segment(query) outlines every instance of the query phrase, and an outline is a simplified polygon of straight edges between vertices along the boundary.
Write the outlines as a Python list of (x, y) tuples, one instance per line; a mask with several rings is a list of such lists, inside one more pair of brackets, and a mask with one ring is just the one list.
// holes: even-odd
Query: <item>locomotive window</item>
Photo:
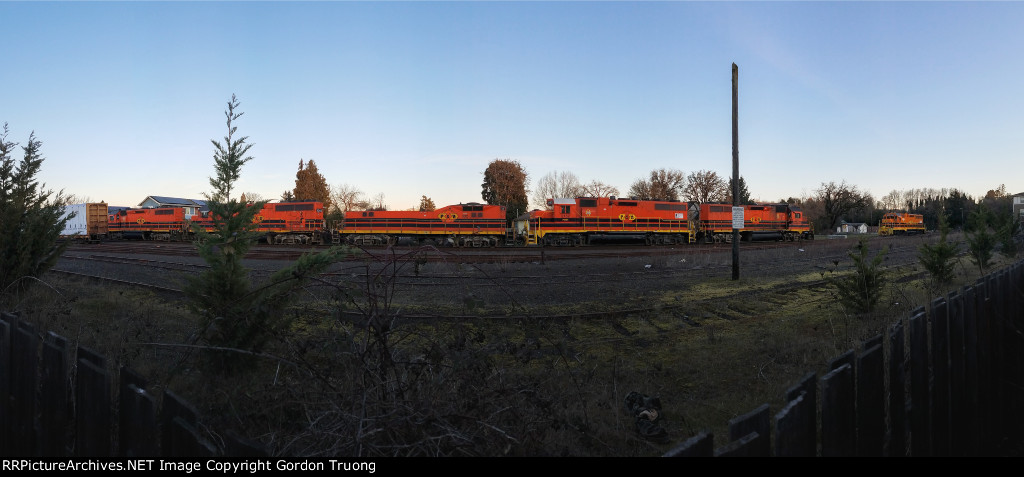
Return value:
[(482, 211), (484, 206), (480, 205), (465, 205), (467, 206), (463, 206), (463, 211)]
[(597, 205), (597, 200), (595, 199), (581, 199), (580, 202), (580, 206), (583, 207), (596, 207)]
[(731, 211), (730, 207), (726, 206), (715, 205), (711, 205), (710, 207), (710, 211), (713, 212), (729, 212)]
[(569, 214), (570, 212), (570, 206), (566, 205), (562, 205), (564, 206), (560, 206), (562, 215), (563, 214)]
[(795, 215), (795, 218), (801, 218), (801, 213), (797, 212)]
[(623, 206), (637, 206), (637, 202), (627, 202), (620, 201), (616, 204), (618, 205)]
[(687, 209), (685, 204), (669, 204), (657, 203), (653, 206), (655, 210), (665, 210), (684, 211)]
[(171, 209), (159, 209), (155, 211), (155, 215), (171, 215), (173, 214), (173, 210)]

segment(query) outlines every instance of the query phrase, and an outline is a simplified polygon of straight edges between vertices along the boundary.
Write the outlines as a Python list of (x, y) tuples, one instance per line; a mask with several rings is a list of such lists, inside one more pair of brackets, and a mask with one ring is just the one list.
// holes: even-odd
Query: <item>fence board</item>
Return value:
[[(1006, 341), (1011, 331), (1006, 325), (1006, 301), (1008, 293), (1007, 285), (1007, 269), (1002, 269), (991, 275), (993, 307), (993, 313), (991, 319), (992, 339), (993, 389), (993, 409), (1007, 410), (1006, 397), (1009, 393), (1009, 369), (1007, 365)], [(1008, 414), (1000, 416), (994, 416), (992, 432), (999, 437), (1005, 435)]]
[(206, 440), (201, 435), (193, 423), (188, 422), (180, 416), (176, 416), (171, 421), (170, 427), (165, 429), (165, 433), (169, 436), (169, 447), (164, 450), (166, 456), (173, 457), (208, 457), (216, 454), (215, 448)]
[(98, 457), (111, 456), (111, 396), (110, 377), (105, 367), (98, 366), (91, 358), (80, 358), (78, 362), (75, 388), (76, 412), (76, 424), (75, 455), (83, 457)]
[(125, 457), (153, 457), (159, 455), (158, 440), (152, 437), (158, 435), (158, 430), (156, 414), (156, 403), (154, 397), (145, 390), (147, 383), (143, 377), (130, 369), (122, 367), (120, 371), (118, 401), (119, 417), (118, 434), (118, 455)]
[[(975, 316), (977, 324), (978, 391), (980, 397), (979, 402), (985, 401), (990, 403), (993, 395), (991, 349), (992, 337), (991, 333), (992, 301), (990, 295), (991, 291), (988, 280), (983, 277), (975, 282), (977, 305), (977, 312)], [(994, 448), (995, 443), (992, 439), (993, 433), (993, 421), (995, 414), (990, 406), (982, 405), (978, 407), (980, 431), (981, 438), (979, 444), (981, 450)]]
[(880, 457), (884, 455), (885, 413), (885, 379), (884, 356), (881, 345), (877, 344), (858, 356), (856, 371), (856, 390), (857, 396), (856, 411), (857, 433), (857, 455), (865, 457)]
[[(980, 398), (978, 378), (979, 367), (978, 358), (977, 315), (978, 307), (976, 291), (972, 285), (962, 288), (962, 295), (964, 319), (964, 346), (965, 380), (964, 392), (965, 396), (965, 408), (964, 415), (969, 435), (977, 437), (981, 427), (980, 421), (981, 419), (979, 406)], [(964, 443), (964, 453), (971, 456), (978, 455), (980, 447), (979, 439), (975, 438)]]
[(889, 400), (888, 404), (889, 424), (889, 439), (886, 447), (886, 455), (890, 457), (905, 457), (908, 452), (906, 443), (907, 425), (907, 411), (905, 369), (905, 337), (903, 321), (899, 321), (890, 328), (889, 337), (890, 354), (889, 363)]
[(821, 422), (822, 457), (849, 457), (855, 454), (855, 404), (852, 366), (844, 364), (822, 377)]
[(966, 413), (961, 411), (966, 407), (965, 357), (964, 343), (963, 298), (961, 294), (954, 291), (948, 295), (947, 302), (950, 360), (950, 456), (964, 456), (964, 439), (966, 435)]
[(12, 431), (10, 449), (17, 456), (36, 456), (35, 441), (36, 392), (38, 383), (39, 339), (32, 325), (19, 320), (13, 330), (11, 352), (11, 371), (12, 375), (11, 394)]
[(816, 435), (807, 433), (808, 421), (813, 429), (815, 420), (816, 408), (814, 403), (809, 403), (806, 393), (802, 392), (793, 400), (789, 401), (785, 407), (776, 415), (775, 424), (775, 457), (816, 457)]
[(930, 397), (927, 321), (923, 307), (917, 309), (910, 319), (910, 346), (909, 350), (910, 362), (910, 433), (911, 455), (915, 457), (925, 457), (930, 456)]
[(668, 451), (664, 456), (667, 457), (713, 457), (714, 453), (713, 444), (713, 434), (708, 432), (701, 432)]
[(147, 392), (130, 383), (121, 389), (119, 401), (119, 438), (118, 455), (125, 457), (151, 457), (159, 455), (158, 441), (154, 438), (158, 433), (156, 414), (156, 404), (154, 398)]
[(730, 420), (728, 424), (729, 434), (730, 440), (738, 440), (752, 433), (756, 435), (755, 439), (750, 443), (751, 447), (750, 451), (752, 456), (768, 457), (771, 455), (770, 428), (770, 408), (768, 404), (762, 404), (761, 406), (746, 414)]
[(69, 421), (69, 355), (67, 339), (49, 331), (43, 345), (40, 390), (40, 456), (49, 457), (67, 457), (69, 453), (66, 443), (66, 426)]
[(763, 440), (756, 431), (731, 442), (715, 450), (714, 457), (765, 457), (760, 454), (758, 441)]
[(818, 407), (817, 388), (818, 384), (816, 372), (809, 372), (802, 377), (796, 384), (787, 389), (785, 397), (787, 402), (792, 402), (802, 395), (805, 397), (800, 405), (804, 408), (800, 411), (805, 412), (809, 408), (807, 419), (800, 420), (806, 427), (803, 432), (808, 436), (810, 440), (804, 443), (810, 446), (806, 449), (800, 449), (796, 451), (806, 455), (816, 456), (818, 453), (818, 416), (817, 411)]
[[(163, 431), (161, 445), (161, 455), (169, 457), (179, 457), (188, 456), (189, 449), (195, 445), (187, 440), (188, 430), (194, 428), (198, 420), (198, 414), (192, 406), (170, 390), (165, 390), (163, 396), (163, 406), (159, 420)], [(175, 425), (175, 420), (180, 420), (183, 425)], [(177, 429), (177, 432), (172, 432), (171, 429)]]
[(11, 424), (10, 418), (11, 414), (10, 403), (11, 367), (10, 333), (11, 325), (16, 319), (14, 315), (4, 312), (0, 316), (0, 457), (12, 457), (16, 455), (11, 451), (9, 431)]
[(1010, 289), (1008, 293), (1011, 301), (1007, 320), (1010, 328), (1016, 331), (1007, 334), (1010, 341), (1009, 346), (1011, 355), (1008, 366), (1013, 372), (1010, 379), (1011, 384), (1011, 392), (1009, 400), (1013, 413), (1011, 422), (1024, 423), (1024, 262), (1017, 262), (1012, 268)]
[(845, 364), (849, 364), (852, 369), (855, 365), (855, 351), (852, 349), (850, 349), (840, 355), (835, 357), (830, 360), (827, 367), (828, 371), (832, 371), (837, 369)]
[(944, 298), (936, 298), (932, 303), (929, 311), (931, 336), (931, 367), (932, 371), (931, 402), (931, 454), (938, 456), (948, 456), (950, 447), (950, 378), (948, 314), (947, 304)]

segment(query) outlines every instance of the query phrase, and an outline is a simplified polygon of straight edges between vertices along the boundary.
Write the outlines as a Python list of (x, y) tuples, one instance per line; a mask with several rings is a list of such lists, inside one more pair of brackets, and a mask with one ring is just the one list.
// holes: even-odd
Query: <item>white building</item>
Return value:
[(837, 228), (836, 232), (840, 234), (847, 234), (851, 233), (858, 234), (856, 233), (864, 234), (868, 232), (868, 227), (866, 223), (847, 223), (844, 222)]

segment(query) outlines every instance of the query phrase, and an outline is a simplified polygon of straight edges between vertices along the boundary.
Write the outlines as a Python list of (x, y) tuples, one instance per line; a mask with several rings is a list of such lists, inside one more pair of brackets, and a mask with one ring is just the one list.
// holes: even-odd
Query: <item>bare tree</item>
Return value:
[(242, 196), (242, 201), (247, 202), (258, 202), (266, 200), (261, 194), (254, 192), (243, 192), (241, 198)]
[(823, 207), (823, 218), (828, 230), (833, 230), (841, 218), (851, 212), (871, 206), (871, 197), (859, 191), (856, 186), (849, 185), (844, 181), (839, 184), (834, 182), (822, 183), (820, 188), (816, 191), (817, 197)]
[(332, 204), (339, 211), (343, 213), (347, 211), (365, 209), (368, 205), (366, 201), (362, 199), (363, 193), (357, 188), (348, 184), (341, 184), (332, 187), (331, 192)]
[(388, 209), (385, 203), (385, 197), (384, 193), (378, 193), (370, 200), (368, 210), (380, 211), (384, 211), (388, 210)]
[(700, 204), (725, 201), (731, 191), (727, 191), (727, 182), (714, 171), (701, 170), (689, 174), (683, 193), (683, 197), (689, 201), (694, 201)]
[(557, 171), (553, 171), (540, 178), (534, 192), (533, 199), (534, 205), (540, 208), (547, 208), (547, 199), (554, 198), (574, 198), (584, 195), (584, 190), (577, 177), (574, 173), (566, 171), (561, 172)]
[(632, 184), (628, 194), (633, 197), (643, 200), (657, 200), (674, 201), (678, 200), (686, 184), (686, 175), (681, 171), (661, 168), (650, 172), (649, 180), (639, 179)]
[(901, 208), (900, 204), (902, 203), (901, 199), (902, 193), (897, 190), (892, 190), (880, 199), (878, 207), (887, 211), (894, 211)]
[(596, 180), (592, 180), (591, 182), (583, 186), (583, 195), (591, 197), (603, 197), (616, 196), (620, 193), (617, 188)]
[(418, 209), (412, 209), (417, 210), (422, 212), (425, 211), (432, 211), (436, 209), (434, 201), (430, 198), (424, 195), (423, 195)]
[(62, 205), (82, 204), (89, 203), (93, 202), (89, 196), (81, 196), (74, 194), (71, 194), (64, 196), (64, 202)]

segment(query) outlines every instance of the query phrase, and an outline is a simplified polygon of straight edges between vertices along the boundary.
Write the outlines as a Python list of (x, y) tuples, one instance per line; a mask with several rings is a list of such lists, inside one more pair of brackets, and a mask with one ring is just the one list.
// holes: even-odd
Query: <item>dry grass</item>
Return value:
[[(837, 306), (827, 276), (843, 272), (841, 265), (826, 266), (832, 259), (824, 254), (802, 273), (786, 275), (752, 266), (741, 280), (732, 280), (714, 257), (695, 258), (687, 265), (700, 270), (715, 269), (697, 280), (642, 293), (646, 311), (595, 318), (530, 319), (385, 320), (386, 312), (372, 319), (352, 320), (339, 313), (339, 301), (318, 290), (289, 311), (299, 317), (293, 330), (256, 358), (260, 365), (252, 372), (227, 376), (207, 374), (194, 364), (197, 354), (210, 351), (188, 347), (197, 324), (180, 302), (148, 292), (104, 285), (51, 275), (28, 296), (7, 298), (38, 330), (50, 330), (111, 358), (111, 369), (124, 365), (150, 378), (155, 392), (168, 388), (197, 406), (214, 442), (229, 430), (263, 443), (273, 455), (290, 456), (549, 456), (656, 456), (701, 431), (713, 432), (717, 445), (726, 443), (728, 421), (767, 403), (774, 413), (782, 408), (784, 391), (811, 370), (822, 376), (829, 360), (884, 330), (933, 298), (915, 266), (889, 267), (890, 283), (882, 312), (853, 317)], [(632, 391), (660, 397), (668, 442), (654, 442), (638, 437), (634, 420), (624, 411), (624, 397)], [(974, 282), (978, 271), (965, 261), (951, 290)], [(390, 306), (413, 306), (396, 294)], [(466, 307), (458, 295), (453, 306)]]

